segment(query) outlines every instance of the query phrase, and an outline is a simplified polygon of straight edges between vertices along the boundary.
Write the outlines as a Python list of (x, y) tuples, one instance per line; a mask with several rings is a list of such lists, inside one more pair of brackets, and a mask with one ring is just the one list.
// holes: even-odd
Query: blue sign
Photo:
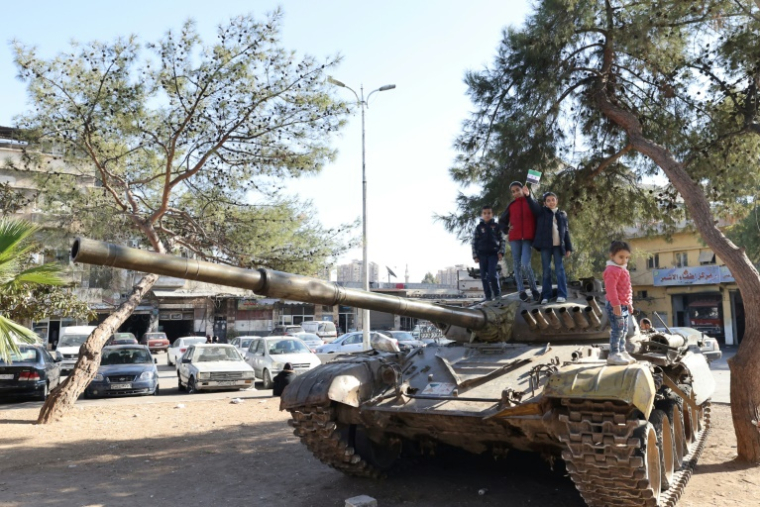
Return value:
[(657, 269), (653, 271), (654, 286), (674, 286), (731, 283), (735, 281), (727, 267), (711, 265), (712, 266), (704, 266), (686, 267), (666, 269)]

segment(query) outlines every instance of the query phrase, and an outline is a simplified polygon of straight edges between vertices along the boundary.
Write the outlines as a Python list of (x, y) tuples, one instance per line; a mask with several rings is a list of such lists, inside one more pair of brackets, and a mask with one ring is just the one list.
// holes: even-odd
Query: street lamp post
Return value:
[[(367, 191), (365, 141), (365, 110), (367, 107), (369, 99), (373, 93), (380, 91), (386, 91), (396, 88), (395, 84), (384, 85), (370, 92), (365, 101), (363, 90), (363, 83), (360, 87), (360, 94), (358, 94), (351, 88), (342, 82), (328, 76), (328, 82), (340, 87), (346, 88), (352, 92), (361, 108), (362, 134), (362, 224), (363, 265), (362, 266), (362, 286), (365, 291), (369, 291), (369, 274), (368, 253), (367, 230)], [(370, 327), (369, 310), (363, 309), (362, 314), (363, 346), (363, 350), (368, 350), (370, 346), (369, 333)]]

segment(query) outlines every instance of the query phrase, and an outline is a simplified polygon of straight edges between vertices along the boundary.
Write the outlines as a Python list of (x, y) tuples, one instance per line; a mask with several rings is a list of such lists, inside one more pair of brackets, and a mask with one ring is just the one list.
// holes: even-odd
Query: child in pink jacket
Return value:
[(636, 361), (625, 351), (625, 339), (628, 328), (628, 317), (633, 311), (630, 275), (627, 269), (627, 264), (631, 256), (631, 248), (627, 242), (617, 240), (612, 242), (609, 252), (611, 256), (603, 275), (607, 301), (605, 307), (611, 327), (610, 338), (610, 352), (607, 360), (607, 364), (618, 365), (630, 364)]

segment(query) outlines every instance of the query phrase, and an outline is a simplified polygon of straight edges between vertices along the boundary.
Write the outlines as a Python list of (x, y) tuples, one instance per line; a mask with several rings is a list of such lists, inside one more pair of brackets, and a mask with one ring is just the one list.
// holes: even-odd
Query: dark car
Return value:
[(159, 395), (157, 367), (148, 347), (141, 345), (118, 345), (104, 347), (102, 351), (102, 359), (98, 372), (85, 391), (85, 397), (96, 397), (142, 395)]
[(142, 337), (140, 343), (144, 345), (148, 346), (151, 352), (158, 351), (162, 351), (166, 352), (170, 345), (170, 341), (168, 340), (167, 335), (163, 332), (146, 332)]
[(0, 397), (27, 398), (39, 400), (45, 400), (49, 392), (60, 383), (60, 366), (47, 350), (40, 346), (19, 344), (19, 353), (11, 353), (9, 363), (4, 362), (0, 357)]
[(425, 347), (425, 343), (414, 338), (414, 337), (410, 332), (404, 331), (380, 331), (380, 333), (395, 339), (398, 341), (398, 346), (401, 351), (408, 352), (415, 348)]
[(110, 339), (106, 342), (106, 346), (121, 345), (136, 345), (139, 343), (136, 337), (132, 333), (128, 332), (117, 332), (112, 335)]

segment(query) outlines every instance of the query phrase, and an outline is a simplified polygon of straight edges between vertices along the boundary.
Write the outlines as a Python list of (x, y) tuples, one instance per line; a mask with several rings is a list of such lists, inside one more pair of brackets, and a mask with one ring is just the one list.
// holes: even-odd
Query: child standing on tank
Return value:
[(501, 291), (497, 273), (497, 264), (503, 257), (505, 249), (505, 241), (498, 224), (493, 218), (493, 211), (491, 206), (482, 206), (481, 215), (481, 220), (474, 231), (471, 243), (473, 260), (479, 264), (481, 279), (486, 299), (490, 300), (501, 297)]
[(530, 300), (532, 295), (536, 302), (541, 300), (537, 288), (535, 278), (531, 265), (532, 245), (535, 237), (536, 225), (536, 218), (531, 208), (531, 201), (535, 203), (528, 188), (518, 181), (514, 181), (509, 185), (513, 200), (499, 218), (499, 224), (503, 232), (507, 233), (514, 264), (514, 272), (517, 289), (522, 295), (524, 288), (523, 276), (528, 278), (529, 288), (524, 291), (526, 301)]
[(557, 279), (557, 303), (564, 303), (568, 295), (566, 275), (562, 258), (571, 256), (572, 246), (570, 238), (568, 218), (566, 212), (558, 209), (558, 197), (552, 192), (545, 192), (543, 196), (544, 205), (542, 208), (535, 200), (528, 201), (534, 214), (537, 218), (535, 238), (532, 246), (540, 252), (542, 263), (542, 281), (541, 304), (547, 304), (552, 297), (552, 287), (551, 264), (554, 258), (554, 267)]
[(627, 269), (627, 264), (631, 256), (631, 248), (627, 242), (616, 240), (611, 243), (609, 253), (610, 257), (603, 275), (607, 301), (605, 307), (611, 328), (610, 335), (610, 352), (607, 360), (607, 364), (622, 365), (634, 363), (635, 359), (628, 354), (625, 348), (625, 341), (628, 329), (628, 317), (633, 312), (632, 297), (632, 288), (630, 278), (630, 274)]

